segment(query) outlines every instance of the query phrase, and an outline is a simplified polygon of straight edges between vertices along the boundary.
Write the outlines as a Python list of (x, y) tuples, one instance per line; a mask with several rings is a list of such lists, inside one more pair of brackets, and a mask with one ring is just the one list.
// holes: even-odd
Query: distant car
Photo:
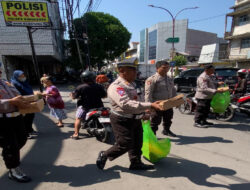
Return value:
[(217, 80), (220, 81), (226, 82), (224, 83), (226, 84), (232, 89), (233, 89), (235, 85), (238, 81), (237, 72), (239, 69), (240, 68), (216, 68), (215, 71)]
[(185, 71), (182, 71), (179, 75), (174, 78), (174, 82), (176, 89), (178, 92), (182, 90), (190, 90), (196, 87), (197, 80), (198, 76), (205, 70), (202, 68), (192, 68), (194, 69), (189, 69)]
[[(194, 69), (189, 69), (185, 71), (181, 72), (179, 76), (175, 77), (174, 81), (177, 91), (186, 90), (190, 91), (190, 90), (194, 89), (197, 85), (197, 79), (199, 76), (204, 70), (203, 68), (192, 68)], [(240, 69), (236, 68), (215, 68), (215, 74), (218, 81), (223, 81), (232, 88), (234, 87), (234, 86), (237, 82), (237, 71)]]

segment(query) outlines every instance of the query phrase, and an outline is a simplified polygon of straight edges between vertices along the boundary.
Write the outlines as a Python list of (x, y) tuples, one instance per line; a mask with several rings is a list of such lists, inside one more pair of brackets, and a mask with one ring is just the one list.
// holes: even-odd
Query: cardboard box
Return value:
[(161, 106), (163, 110), (167, 110), (171, 108), (181, 106), (179, 105), (184, 104), (184, 95), (182, 94), (180, 94), (176, 96), (167, 100), (164, 100), (160, 102), (160, 106)]
[(26, 101), (30, 102), (34, 102), (38, 100), (39, 99), (38, 95), (25, 95), (27, 96), (22, 96)]
[(30, 102), (29, 104), (29, 107), (25, 109), (21, 109), (18, 111), (22, 114), (26, 114), (31, 113), (41, 112), (42, 111), (44, 107), (44, 103), (43, 99), (40, 99), (34, 102)]

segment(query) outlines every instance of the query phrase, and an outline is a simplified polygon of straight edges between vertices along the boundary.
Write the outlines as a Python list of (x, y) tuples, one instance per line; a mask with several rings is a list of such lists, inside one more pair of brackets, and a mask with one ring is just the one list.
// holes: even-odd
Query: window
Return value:
[(239, 19), (239, 26), (247, 24), (249, 19), (248, 20), (248, 15), (242, 15), (244, 16), (240, 16)]
[(250, 38), (245, 38), (247, 39), (242, 39), (241, 44), (241, 48), (250, 48)]
[(237, 76), (237, 70), (235, 69), (218, 69), (215, 71), (217, 76), (226, 77), (230, 77)]
[(189, 70), (185, 72), (183, 72), (182, 76), (185, 77), (197, 77), (204, 71), (201, 69), (199, 69), (195, 70), (197, 69), (191, 70), (193, 69)]
[(157, 37), (157, 30), (155, 30), (149, 33), (149, 60), (156, 59), (156, 53)]
[(145, 48), (146, 44), (146, 39), (145, 41), (146, 36), (145, 33), (146, 35), (146, 30), (142, 30), (140, 33), (140, 55), (139, 60), (140, 62), (144, 62), (145, 49), (146, 47)]

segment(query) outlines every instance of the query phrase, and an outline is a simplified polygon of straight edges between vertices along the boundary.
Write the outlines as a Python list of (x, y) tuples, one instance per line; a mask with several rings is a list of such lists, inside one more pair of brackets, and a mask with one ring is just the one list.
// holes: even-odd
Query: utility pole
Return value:
[(36, 75), (36, 79), (39, 83), (38, 82), (40, 91), (41, 93), (43, 90), (42, 85), (41, 87), (40, 77), (41, 77), (40, 73), (37, 59), (35, 51), (33, 39), (32, 34), (31, 27), (27, 26), (27, 29), (30, 42), (32, 54), (32, 59), (34, 67), (35, 75)]

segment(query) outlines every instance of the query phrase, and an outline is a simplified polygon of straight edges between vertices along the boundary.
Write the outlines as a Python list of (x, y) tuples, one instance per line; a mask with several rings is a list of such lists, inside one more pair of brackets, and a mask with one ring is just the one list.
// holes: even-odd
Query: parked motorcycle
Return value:
[(86, 117), (83, 127), (91, 136), (95, 136), (97, 139), (98, 140), (102, 142), (111, 144), (114, 143), (114, 137), (110, 120), (109, 115), (110, 117), (110, 108), (103, 107), (101, 108), (91, 109), (86, 115)]
[[(190, 114), (194, 113), (195, 109), (196, 109), (197, 101), (195, 97), (194, 98), (195, 92), (190, 92), (185, 98), (185, 102), (178, 108), (181, 113), (184, 114)], [(232, 119), (232, 114), (234, 111), (231, 105), (230, 107), (230, 104), (224, 113), (214, 113), (211, 107), (209, 115), (210, 118), (214, 118), (221, 121), (228, 121)]]
[(231, 120), (234, 116), (236, 112), (247, 114), (250, 118), (250, 94), (247, 94), (241, 97), (239, 97), (232, 95), (231, 102), (229, 107), (231, 107), (231, 112), (228, 117), (230, 117)]

